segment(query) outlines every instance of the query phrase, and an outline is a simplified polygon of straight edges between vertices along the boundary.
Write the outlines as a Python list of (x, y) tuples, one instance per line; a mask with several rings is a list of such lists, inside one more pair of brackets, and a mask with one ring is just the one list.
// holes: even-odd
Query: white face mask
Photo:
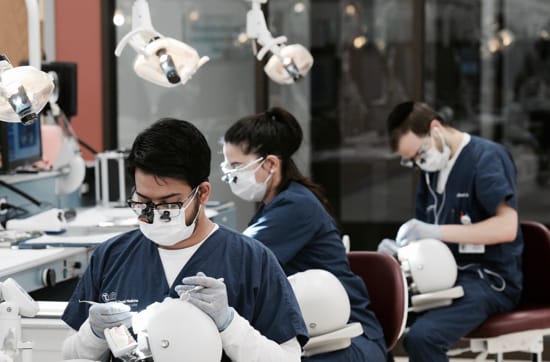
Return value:
[[(239, 169), (229, 170), (222, 166), (222, 170), (224, 173), (223, 181), (229, 183), (231, 191), (237, 196), (246, 201), (251, 201), (258, 202), (264, 199), (267, 189), (267, 184), (272, 176), (272, 169), (266, 179), (262, 183), (257, 183), (255, 175), (256, 171), (262, 166), (263, 162), (262, 163), (263, 158), (260, 158), (245, 165)], [(261, 162), (260, 164), (252, 169), (247, 169), (257, 162)]]
[(443, 151), (439, 151), (435, 145), (435, 144), (427, 150), (426, 150), (420, 161), (416, 161), (417, 166), (424, 171), (429, 172), (434, 172), (442, 170), (448, 163), (451, 151), (445, 140), (443, 136), (439, 131), (435, 130), (434, 133), (440, 137), (443, 148)]
[(199, 213), (201, 205), (199, 205), (197, 212), (193, 220), (190, 225), (186, 225), (185, 218), (187, 207), (182, 207), (177, 217), (170, 217), (169, 211), (159, 212), (155, 210), (153, 223), (147, 223), (142, 221), (138, 221), (139, 227), (142, 233), (148, 238), (160, 246), (173, 246), (179, 242), (189, 238), (193, 233), (196, 227), (196, 223)]

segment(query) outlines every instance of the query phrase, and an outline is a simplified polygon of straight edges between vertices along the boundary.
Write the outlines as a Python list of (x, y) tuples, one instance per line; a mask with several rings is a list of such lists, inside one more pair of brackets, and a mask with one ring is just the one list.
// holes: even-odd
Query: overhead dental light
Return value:
[(13, 67), (6, 55), (0, 53), (0, 120), (8, 122), (21, 122), (26, 125), (30, 125), (38, 119), (38, 114), (47, 103), (50, 96), (54, 88), (53, 80), (45, 73), (40, 70), (41, 65), (40, 56), (40, 24), (38, 3), (37, 0), (25, 0), (27, 12), (28, 39), (29, 59), (29, 66), (25, 66)]
[(299, 44), (285, 45), (287, 39), (284, 35), (274, 38), (267, 27), (265, 17), (261, 7), (268, 0), (246, 0), (252, 2), (252, 6), (247, 15), (246, 29), (248, 37), (256, 41), (262, 48), (256, 53), (256, 47), (255, 52), (256, 57), (260, 62), (269, 51), (273, 54), (267, 63), (264, 68), (265, 73), (274, 81), (280, 84), (291, 84), (303, 78), (309, 71), (313, 64), (313, 58), (310, 52), (303, 46)]
[(50, 76), (46, 73), (32, 66), (25, 66), (13, 67), (6, 55), (0, 54), (0, 120), (8, 122), (21, 122), (26, 125), (33, 124), (39, 117), (39, 113), (47, 103), (54, 89), (54, 83)]
[(203, 64), (210, 60), (207, 56), (200, 57), (195, 49), (184, 43), (171, 38), (165, 37), (153, 28), (151, 21), (148, 3), (146, 0), (136, 0), (133, 5), (132, 12), (132, 30), (122, 38), (115, 50), (115, 56), (120, 56), (125, 46), (129, 43), (138, 54), (134, 63), (134, 70), (138, 76), (155, 84), (166, 87), (174, 87), (180, 84), (185, 84)]

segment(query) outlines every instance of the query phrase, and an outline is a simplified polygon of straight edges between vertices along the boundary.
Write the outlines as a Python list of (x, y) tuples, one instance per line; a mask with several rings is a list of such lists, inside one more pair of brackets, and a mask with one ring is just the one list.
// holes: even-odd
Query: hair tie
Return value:
[(276, 117), (274, 113), (270, 111), (266, 111), (266, 113), (267, 117), (272, 119), (273, 121), (277, 121)]

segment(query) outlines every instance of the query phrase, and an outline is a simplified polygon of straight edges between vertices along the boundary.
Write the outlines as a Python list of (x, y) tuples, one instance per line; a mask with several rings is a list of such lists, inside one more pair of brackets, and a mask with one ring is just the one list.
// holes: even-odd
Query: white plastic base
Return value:
[(338, 350), (346, 348), (351, 345), (351, 338), (361, 335), (363, 333), (363, 329), (360, 323), (352, 323), (336, 331), (318, 336), (310, 338), (308, 342), (303, 349), (302, 356), (307, 357), (319, 354)]
[(411, 306), (408, 311), (416, 312), (420, 312), (426, 310), (449, 305), (452, 303), (453, 299), (461, 298), (464, 294), (462, 286), (457, 286), (457, 287), (435, 292), (421, 294), (415, 295), (411, 297)]

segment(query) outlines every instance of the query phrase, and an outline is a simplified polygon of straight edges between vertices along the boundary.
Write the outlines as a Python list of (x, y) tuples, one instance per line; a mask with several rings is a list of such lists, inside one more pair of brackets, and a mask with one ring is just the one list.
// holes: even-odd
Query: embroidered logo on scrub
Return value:
[(468, 192), (461, 192), (456, 194), (456, 198), (468, 198), (470, 197)]
[(101, 298), (105, 303), (110, 302), (118, 302), (123, 303), (131, 307), (137, 307), (139, 300), (137, 299), (133, 299), (117, 300), (117, 292), (104, 292), (106, 293), (102, 293)]
[(106, 303), (112, 301), (116, 301), (117, 297), (117, 292), (112, 292), (108, 293), (106, 292), (101, 295), (101, 299)]

